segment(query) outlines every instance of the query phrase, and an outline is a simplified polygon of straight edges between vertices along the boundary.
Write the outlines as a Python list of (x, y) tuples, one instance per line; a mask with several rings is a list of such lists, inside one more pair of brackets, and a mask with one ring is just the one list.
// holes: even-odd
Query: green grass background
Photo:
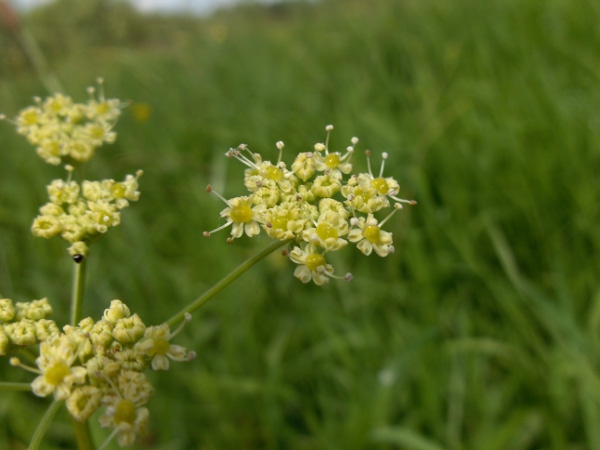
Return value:
[[(89, 178), (119, 178), (142, 167), (141, 200), (123, 213), (123, 224), (93, 247), (84, 314), (98, 317), (113, 298), (122, 299), (150, 325), (165, 320), (268, 242), (265, 237), (225, 244), (226, 232), (205, 239), (201, 232), (218, 226), (222, 203), (203, 191), (209, 182), (226, 196), (242, 195), (242, 167), (222, 154), (242, 141), (268, 158), (276, 158), (275, 141), (285, 141), (286, 161), (324, 139), (326, 124), (335, 124), (331, 146), (343, 150), (354, 135), (361, 139), (358, 149), (372, 149), (376, 166), (383, 150), (390, 154), (385, 173), (401, 182), (401, 196), (419, 201), (389, 221), (398, 251), (384, 260), (347, 247), (335, 262), (337, 272), (353, 271), (356, 280), (307, 287), (291, 276), (295, 265), (278, 255), (266, 259), (195, 314), (177, 341), (198, 352), (198, 360), (150, 376), (157, 390), (150, 404), (151, 433), (133, 448), (174, 449), (372, 449), (443, 450), (600, 449), (600, 200), (597, 181), (600, 165), (600, 3), (594, 0), (336, 0), (264, 8), (247, 6), (206, 18), (141, 16), (111, 1), (63, 1), (23, 18), (46, 56), (49, 70), (75, 99), (82, 101), (97, 76), (105, 77), (107, 96), (151, 105), (151, 119), (136, 122), (129, 107), (118, 124), (118, 143), (101, 149), (87, 170)], [(62, 241), (34, 239), (28, 230), (38, 207), (46, 201), (45, 184), (64, 175), (62, 169), (45, 165), (8, 123), (0, 123), (0, 293), (19, 302), (49, 296), (58, 322), (67, 321), (72, 266)], [(11, 117), (46, 90), (10, 32), (0, 34), (0, 110)], [(48, 401), (25, 393), (0, 393), (0, 448), (24, 449)], [(69, 420), (62, 414), (49, 431), (43, 449), (73, 448)], [(27, 381), (33, 378), (0, 361), (2, 379)], [(367, 165), (359, 150), (354, 162), (363, 171)], [(92, 425), (98, 443), (109, 434)]]

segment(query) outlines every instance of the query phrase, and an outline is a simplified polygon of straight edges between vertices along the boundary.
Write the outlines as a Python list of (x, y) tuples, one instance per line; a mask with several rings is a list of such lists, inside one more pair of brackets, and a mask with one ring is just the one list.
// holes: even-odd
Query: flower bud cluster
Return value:
[[(40, 356), (36, 359), (37, 369), (29, 369), (39, 374), (31, 383), (33, 394), (43, 397), (53, 394), (56, 400), (65, 400), (68, 411), (77, 421), (85, 421), (104, 404), (105, 408), (99, 420), (102, 427), (114, 429), (120, 446), (132, 445), (138, 435), (143, 435), (147, 428), (149, 412), (145, 407), (154, 390), (144, 373), (147, 369), (168, 370), (171, 361), (188, 361), (195, 358), (195, 353), (170, 342), (191, 316), (173, 333), (168, 325), (146, 326), (138, 314), (132, 314), (127, 306), (119, 300), (113, 300), (99, 321), (95, 321), (91, 318), (85, 318), (75, 326), (65, 326), (62, 333), (57, 332), (40, 343)], [(13, 365), (22, 365), (17, 359), (13, 358)], [(9, 311), (8, 305), (3, 311)]]
[(51, 338), (58, 336), (61, 332), (54, 321), (45, 318), (53, 313), (51, 306), (46, 298), (29, 302), (17, 302), (16, 304), (10, 299), (4, 298), (0, 300), (0, 356), (5, 356), (10, 352), (21, 347), (37, 344)]
[(96, 88), (88, 88), (89, 98), (86, 103), (76, 103), (69, 97), (62, 94), (56, 94), (44, 100), (36, 97), (34, 105), (25, 109), (16, 117), (17, 132), (25, 136), (32, 145), (36, 146), (37, 153), (47, 163), (57, 165), (63, 162), (86, 162), (94, 155), (96, 149), (105, 143), (111, 143), (115, 141), (117, 134), (111, 130), (119, 117), (123, 104), (117, 99), (105, 99), (100, 78), (100, 88), (96, 97)]
[(88, 245), (106, 232), (111, 227), (117, 226), (120, 222), (120, 210), (129, 206), (129, 201), (137, 201), (140, 194), (138, 190), (138, 179), (142, 174), (141, 170), (134, 175), (127, 175), (121, 183), (111, 179), (100, 181), (84, 181), (80, 184), (74, 181), (57, 179), (51, 182), (47, 187), (49, 202), (42, 206), (32, 225), (32, 231), (35, 236), (47, 238), (59, 236), (72, 244), (69, 250), (71, 255), (88, 255)]
[[(386, 221), (405, 204), (415, 205), (415, 201), (398, 198), (399, 185), (393, 177), (383, 177), (384, 165), (388, 155), (384, 153), (381, 168), (378, 174), (374, 175), (370, 165), (370, 151), (366, 150), (368, 166), (368, 172), (353, 174), (351, 159), (358, 141), (355, 137), (344, 152), (334, 152), (329, 150), (329, 134), (334, 127), (328, 125), (326, 143), (317, 143), (312, 151), (299, 153), (289, 169), (281, 160), (284, 144), (280, 141), (276, 145), (280, 152), (278, 162), (263, 161), (262, 155), (250, 151), (245, 144), (228, 151), (226, 155), (237, 159), (247, 166), (244, 175), (244, 185), (248, 191), (247, 195), (226, 199), (218, 194), (209, 186), (206, 190), (219, 196), (228, 205), (220, 214), (227, 222), (211, 232), (204, 232), (205, 236), (232, 225), (230, 241), (245, 234), (250, 237), (257, 235), (263, 230), (271, 238), (282, 240), (293, 239), (293, 247), (289, 253), (290, 259), (297, 264), (294, 275), (305, 283), (312, 281), (319, 285), (327, 283), (331, 277), (338, 278), (324, 256), (329, 252), (338, 251), (353, 242), (364, 255), (370, 255), (373, 251), (382, 258), (394, 252), (392, 233), (381, 229)], [(380, 220), (375, 216), (388, 209), (392, 210)], [(347, 274), (343, 278), (349, 281), (353, 275)]]

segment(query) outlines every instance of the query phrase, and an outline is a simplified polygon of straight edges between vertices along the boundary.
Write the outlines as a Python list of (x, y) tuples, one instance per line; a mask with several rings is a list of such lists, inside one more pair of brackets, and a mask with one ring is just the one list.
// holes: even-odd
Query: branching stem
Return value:
[(178, 313), (169, 319), (166, 323), (171, 327), (175, 325), (183, 319), (186, 312), (191, 313), (201, 307), (222, 290), (243, 274), (258, 262), (271, 253), (281, 247), (292, 241), (290, 240), (286, 240), (282, 241), (277, 241), (267, 247), (241, 264), (202, 295), (192, 302)]

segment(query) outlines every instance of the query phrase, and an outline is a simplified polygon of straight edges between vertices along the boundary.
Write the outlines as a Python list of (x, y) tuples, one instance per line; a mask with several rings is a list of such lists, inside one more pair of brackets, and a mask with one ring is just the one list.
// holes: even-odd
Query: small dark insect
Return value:
[(72, 257), (74, 261), (74, 262), (78, 264), (82, 262), (84, 258), (84, 255), (80, 254), (76, 254)]

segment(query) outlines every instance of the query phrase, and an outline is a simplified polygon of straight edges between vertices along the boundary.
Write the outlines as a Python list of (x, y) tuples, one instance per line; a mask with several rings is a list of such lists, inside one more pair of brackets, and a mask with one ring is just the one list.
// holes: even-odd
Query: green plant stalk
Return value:
[(79, 264), (75, 264), (75, 268), (72, 292), (71, 305), (71, 310), (70, 323), (75, 327), (82, 318), (82, 310), (84, 293), (86, 276), (86, 270), (87, 256)]
[(75, 418), (71, 416), (71, 421), (75, 432), (75, 436), (78, 450), (95, 450), (95, 446), (92, 440), (88, 421), (79, 422)]
[[(71, 313), (70, 322), (73, 326), (77, 325), (82, 318), (82, 310), (86, 276), (87, 256), (79, 264), (75, 264), (71, 303)], [(81, 422), (77, 421), (73, 416), (71, 420), (74, 430), (78, 450), (94, 450), (95, 448), (92, 440), (88, 422), (87, 421)]]
[(185, 313), (191, 313), (201, 307), (217, 294), (243, 274), (249, 269), (265, 257), (284, 245), (292, 241), (291, 240), (277, 241), (270, 245), (257, 254), (251, 257), (236, 268), (211, 288), (167, 321), (166, 324), (172, 327), (184, 319)]
[(42, 439), (48, 428), (53, 418), (57, 412), (62, 403), (62, 402), (54, 400), (40, 421), (29, 445), (27, 450), (37, 450), (41, 443)]
[(48, 70), (48, 65), (44, 56), (36, 40), (27, 28), (23, 27), (17, 32), (17, 37), (24, 53), (25, 53), (34, 69), (37, 73), (45, 87), (50, 94), (54, 94), (60, 92), (64, 92), (60, 83), (56, 77)]
[(8, 382), (0, 382), (0, 391), (31, 391), (31, 385), (30, 383)]

